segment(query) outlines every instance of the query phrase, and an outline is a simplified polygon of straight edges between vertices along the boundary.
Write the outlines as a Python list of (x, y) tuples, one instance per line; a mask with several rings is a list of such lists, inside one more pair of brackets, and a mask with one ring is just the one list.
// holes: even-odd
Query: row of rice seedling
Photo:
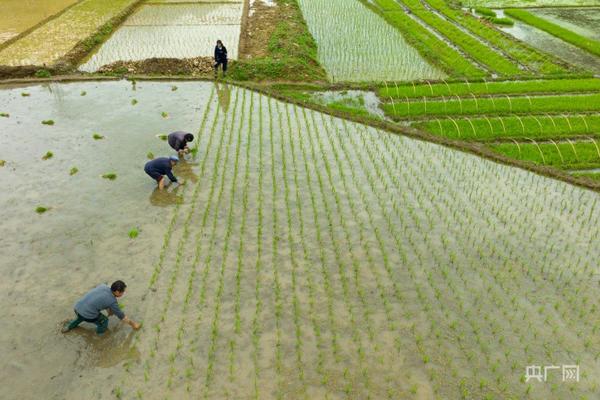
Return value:
[(395, 119), (404, 119), (412, 117), (420, 117), (466, 115), (486, 115), (533, 114), (551, 113), (557, 114), (584, 112), (594, 112), (600, 109), (600, 93), (589, 94), (552, 96), (522, 96), (476, 97), (468, 98), (452, 97), (447, 99), (443, 97), (442, 100), (430, 100), (426, 98), (386, 103), (382, 107), (388, 116)]
[(23, 65), (49, 66), (53, 65), (73, 49), (79, 43), (91, 36), (101, 27), (126, 9), (134, 5), (139, 0), (84, 0), (75, 5), (56, 18), (51, 20), (0, 51), (0, 65), (18, 66)]
[(410, 11), (461, 49), (470, 57), (494, 73), (507, 76), (517, 75), (521, 75), (526, 72), (521, 70), (518, 63), (507, 58), (502, 54), (494, 50), (471, 35), (466, 33), (447, 20), (437, 15), (424, 7), (420, 0), (402, 0), (401, 3), (405, 5)]
[[(149, 310), (160, 310), (147, 319), (154, 329), (142, 330), (138, 344), (146, 361), (131, 364), (121, 387), (130, 387), (124, 397), (149, 397), (168, 392), (177, 398), (222, 397), (284, 398), (291, 393), (300, 398), (483, 398), (491, 396), (506, 398), (586, 396), (595, 392), (590, 378), (571, 386), (529, 385), (520, 383), (526, 365), (544, 362), (577, 362), (593, 377), (600, 342), (592, 338), (600, 323), (593, 312), (600, 304), (594, 293), (594, 243), (599, 233), (598, 198), (585, 190), (424, 142), (419, 142), (273, 100), (238, 89), (228, 112), (211, 109), (204, 126), (198, 195), (186, 197), (162, 269), (152, 286)], [(168, 314), (161, 312), (168, 301)]]
[(544, 74), (555, 74), (568, 72), (568, 68), (556, 61), (551, 57), (521, 42), (514, 39), (467, 13), (451, 8), (444, 0), (427, 0), (428, 4), (448, 18), (457, 24), (467, 29), (472, 33), (486, 41), (500, 50), (509, 57), (515, 60), (526, 67), (529, 71)]
[[(420, 79), (442, 79), (446, 74), (426, 62), (417, 51), (406, 42), (402, 35), (379, 16), (373, 13), (358, 0), (346, 1), (342, 0), (314, 1), (300, 0), (299, 4), (311, 32), (318, 44), (318, 53), (319, 59), (333, 81), (376, 81), (384, 79), (409, 80)], [(336, 31), (331, 31), (331, 21), (336, 21), (337, 27)], [(361, 24), (358, 30), (356, 23)]]
[(518, 9), (504, 9), (505, 14), (522, 21), (527, 24), (531, 25), (578, 47), (588, 52), (597, 56), (600, 56), (600, 42), (580, 35), (561, 26), (533, 14), (526, 10)]
[(418, 50), (428, 61), (437, 66), (451, 76), (464, 77), (478, 77), (485, 76), (486, 72), (462, 56), (459, 52), (437, 37), (427, 28), (406, 14), (401, 6), (396, 2), (392, 0), (374, 0), (374, 4), (367, 1), (364, 2), (366, 6), (370, 7), (377, 12), (391, 25), (401, 33), (408, 43)]
[(572, 141), (568, 139), (558, 142), (551, 140), (539, 142), (532, 139), (528, 142), (522, 143), (507, 143), (491, 145), (492, 149), (512, 158), (531, 161), (537, 164), (553, 166), (565, 169), (579, 169), (600, 168), (600, 145), (598, 140), (592, 139), (584, 141)]
[(451, 118), (435, 119), (424, 122), (415, 123), (413, 126), (444, 137), (466, 140), (486, 141), (505, 140), (513, 140), (525, 137), (537, 139), (547, 139), (568, 137), (573, 138), (577, 137), (582, 138), (600, 136), (600, 115), (594, 114), (580, 114), (578, 115), (534, 115), (514, 116), (497, 116), (468, 118)]
[(458, 96), (465, 97), (470, 96), (510, 94), (516, 95), (520, 94), (527, 95), (545, 93), (561, 93), (591, 92), (600, 90), (600, 79), (594, 78), (568, 78), (564, 79), (542, 80), (500, 81), (463, 81), (427, 83), (390, 83), (386, 82), (378, 89), (378, 94), (382, 101), (388, 101), (392, 98), (396, 99), (451, 96)]

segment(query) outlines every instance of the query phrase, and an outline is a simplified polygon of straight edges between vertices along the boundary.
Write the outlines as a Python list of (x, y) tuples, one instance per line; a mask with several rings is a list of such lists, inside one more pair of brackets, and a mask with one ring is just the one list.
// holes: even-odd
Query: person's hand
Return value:
[(141, 328), (141, 324), (139, 323), (137, 323), (133, 321), (131, 321), (131, 325), (134, 330), (139, 330)]

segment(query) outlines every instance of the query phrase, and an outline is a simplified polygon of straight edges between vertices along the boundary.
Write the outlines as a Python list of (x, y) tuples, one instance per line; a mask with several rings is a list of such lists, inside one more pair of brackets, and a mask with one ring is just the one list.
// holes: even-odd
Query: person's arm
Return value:
[(115, 300), (111, 305), (108, 310), (109, 315), (113, 314), (114, 315), (118, 317), (121, 321), (128, 324), (129, 325), (134, 329), (139, 329), (141, 325), (130, 319), (126, 316), (120, 308), (117, 301)]
[(214, 55), (215, 62), (217, 62), (217, 46), (215, 46)]
[(223, 46), (223, 48), (224, 58), (227, 59), (227, 50), (225, 46)]
[(138, 330), (141, 326), (141, 324), (134, 321), (130, 319), (126, 316), (123, 317), (122, 322), (126, 323), (132, 327), (133, 329)]
[(177, 178), (174, 176), (171, 169), (168, 169), (166, 174), (169, 178), (173, 183), (178, 182)]

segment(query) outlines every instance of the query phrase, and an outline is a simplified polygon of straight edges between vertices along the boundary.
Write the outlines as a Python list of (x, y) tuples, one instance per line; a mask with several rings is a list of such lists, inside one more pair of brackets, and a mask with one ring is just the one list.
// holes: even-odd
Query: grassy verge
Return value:
[(244, 60), (239, 60), (231, 64), (229, 76), (234, 79), (240, 81), (255, 80), (253, 81), (274, 80), (309, 81), (326, 80), (326, 73), (319, 63), (317, 56), (317, 46), (308, 29), (296, 0), (277, 0), (278, 5), (282, 11), (276, 26), (267, 43), (267, 51), (265, 56)]
[(460, 48), (467, 54), (482, 65), (486, 66), (489, 70), (505, 76), (520, 75), (524, 73), (516, 63), (506, 58), (483, 43), (461, 30), (452, 23), (446, 20), (424, 8), (420, 0), (402, 0), (402, 3), (414, 13), (418, 17)]
[[(527, 67), (530, 71), (545, 74), (556, 74), (565, 73), (569, 68), (556, 61), (554, 58), (535, 49), (507, 35), (467, 13), (450, 8), (444, 0), (426, 0), (430, 5), (449, 19), (462, 26), (475, 35), (483, 39), (502, 51), (503, 53)], [(491, 10), (494, 15), (488, 15), (487, 17), (491, 22), (495, 23), (512, 25), (512, 21), (507, 19), (496, 18), (495, 13)], [(485, 12), (481, 8), (480, 11)]]
[(594, 172), (577, 172), (572, 174), (573, 176), (578, 177), (586, 178), (591, 179), (595, 181), (599, 181), (600, 183), (600, 172), (592, 173)]
[(585, 112), (594, 112), (600, 110), (600, 94), (585, 95), (522, 97), (498, 97), (462, 99), (455, 99), (451, 101), (428, 100), (424, 99), (385, 104), (381, 107), (390, 117), (399, 119), (411, 117), (440, 116), (469, 115), (492, 115), (556, 113)]
[(538, 143), (533, 142), (529, 143), (510, 143), (493, 145), (489, 147), (495, 151), (518, 160), (525, 160), (533, 162), (537, 164), (556, 167), (562, 169), (577, 169), (600, 168), (600, 148), (597, 142), (589, 141), (584, 142)]
[(600, 137), (600, 115), (555, 116), (537, 115), (538, 116), (474, 118), (445, 119), (422, 122), (411, 125), (431, 133), (449, 138), (466, 140), (487, 141), (522, 139), (524, 137), (536, 139), (551, 139), (569, 137), (586, 137), (595, 138)]
[(518, 9), (505, 9), (505, 14), (546, 32), (564, 41), (572, 44), (588, 52), (597, 56), (600, 56), (600, 42), (584, 37), (549, 21), (534, 15), (526, 10)]
[(491, 82), (463, 82), (426, 84), (412, 84), (390, 85), (379, 89), (378, 94), (384, 101), (393, 98), (405, 99), (403, 98), (454, 96), (510, 94), (545, 93), (554, 93), (587, 92), (600, 90), (600, 79), (592, 78), (587, 79), (566, 79), (544, 80), (513, 81)]
[(374, 0), (376, 7), (371, 2), (362, 0), (364, 4), (379, 14), (390, 24), (400, 31), (406, 40), (425, 58), (430, 62), (452, 76), (459, 77), (479, 77), (484, 76), (487, 74), (462, 56), (462, 55), (442, 41), (420, 24), (408, 16), (398, 4), (392, 0)]

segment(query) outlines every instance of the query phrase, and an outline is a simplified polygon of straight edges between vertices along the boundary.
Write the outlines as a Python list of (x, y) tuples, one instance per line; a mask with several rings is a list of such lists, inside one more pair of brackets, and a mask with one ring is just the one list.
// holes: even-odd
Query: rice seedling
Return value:
[(466, 82), (462, 81), (427, 84), (398, 84), (395, 88), (381, 87), (378, 91), (379, 97), (384, 101), (391, 98), (398, 99), (409, 97), (410, 98), (453, 96), (485, 95), (512, 94), (570, 93), (585, 92), (592, 92), (600, 90), (600, 80), (595, 78), (566, 78), (560, 79), (501, 81), (488, 82), (487, 80)]
[(95, 132), (92, 136), (93, 139), (96, 140), (101, 140), (105, 138), (103, 135), (96, 133)]
[(0, 117), (8, 118), (10, 117), (9, 113), (2, 112), (1, 114), (0, 112)]
[(52, 120), (43, 120), (41, 123), (45, 125), (49, 125), (50, 126), (54, 125), (55, 122)]
[(168, 135), (166, 134), (160, 134), (156, 136), (158, 137), (156, 138), (158, 138), (163, 141), (166, 141), (168, 137)]
[(414, 100), (403, 102), (396, 102), (394, 106), (385, 103), (382, 108), (390, 117), (398, 119), (402, 118), (451, 115), (476, 115), (493, 114), (497, 115), (520, 114), (527, 114), (591, 112), (597, 111), (600, 106), (600, 94), (583, 94), (581, 95), (537, 96), (533, 97), (519, 96), (505, 96), (496, 98), (462, 99), (457, 97), (457, 100), (443, 101), (428, 101), (425, 110), (425, 103), (420, 100)]
[(161, 113), (162, 118), (166, 119), (167, 118), (169, 117), (168, 113), (164, 111), (162, 112)]
[[(333, 81), (374, 81), (384, 79), (406, 80), (444, 77), (445, 74), (427, 63), (413, 47), (409, 45), (400, 33), (359, 1), (328, 0), (310, 1), (300, 0), (299, 4), (307, 21), (309, 29), (319, 45), (318, 50), (319, 59)], [(361, 28), (370, 33), (367, 37), (354, 29), (356, 21), (360, 21)], [(338, 21), (340, 29), (332, 34), (329, 28), (332, 20)], [(378, 59), (378, 68), (372, 68), (372, 59)]]
[(133, 228), (129, 231), (128, 235), (130, 239), (134, 239), (138, 237), (139, 233), (139, 229), (137, 228)]
[(30, 95), (30, 93), (26, 92), (22, 92), (21, 95), (23, 97), (29, 97)]
[(407, 41), (426, 57), (428, 61), (439, 67), (447, 73), (453, 76), (482, 76), (486, 74), (483, 70), (466, 59), (456, 50), (438, 37), (427, 28), (405, 13), (403, 8), (397, 2), (388, 0), (375, 0), (375, 4), (379, 7), (374, 7), (368, 2), (363, 3), (380, 14), (387, 22), (400, 31)]
[(108, 180), (114, 180), (118, 177), (117, 176), (115, 173), (104, 173), (106, 174), (102, 174), (101, 177)]
[(131, 100), (131, 105), (136, 105), (138, 102), (138, 100), (134, 99)]
[(85, 91), (81, 91), (80, 96), (86, 96), (87, 94), (87, 92)]
[(49, 151), (48, 151), (42, 156), (42, 160), (46, 160), (50, 159), (54, 156), (53, 152)]
[(179, 88), (178, 87), (174, 85), (172, 86), (171, 87), (171, 91), (175, 91)]
[(0, 167), (4, 167), (6, 163), (6, 162), (5, 160), (1, 160), (0, 158)]
[(147, 158), (151, 160), (155, 158), (154, 154), (152, 152), (148, 152), (147, 154)]
[(42, 214), (49, 210), (49, 208), (44, 206), (37, 206), (35, 210), (37, 214)]
[(72, 167), (69, 172), (70, 177), (71, 176), (75, 175), (79, 171), (77, 167)]

